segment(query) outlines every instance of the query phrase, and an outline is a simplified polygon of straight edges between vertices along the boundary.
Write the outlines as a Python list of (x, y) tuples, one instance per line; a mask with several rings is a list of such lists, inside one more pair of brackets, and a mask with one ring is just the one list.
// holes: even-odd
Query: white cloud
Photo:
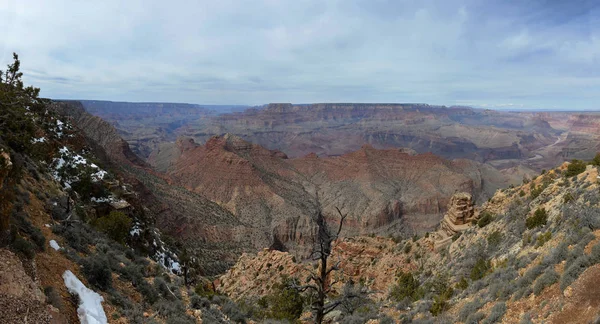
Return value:
[(540, 6), (534, 2), (520, 5), (475, 0), (427, 1), (203, 1), (124, 1), (110, 0), (99, 2), (31, 0), (26, 3), (14, 0), (0, 3), (0, 29), (7, 33), (0, 38), (0, 63), (8, 64), (12, 50), (20, 54), (27, 81), (42, 88), (42, 94), (50, 97), (142, 101), (169, 101), (203, 103), (244, 103), (341, 101), (384, 102), (422, 102), (448, 104), (465, 99), (493, 104), (512, 102), (523, 105), (572, 104), (582, 107), (592, 105), (589, 99), (595, 96), (589, 88), (597, 83), (599, 45), (596, 31), (591, 29), (597, 12), (592, 10), (586, 18), (562, 7)]

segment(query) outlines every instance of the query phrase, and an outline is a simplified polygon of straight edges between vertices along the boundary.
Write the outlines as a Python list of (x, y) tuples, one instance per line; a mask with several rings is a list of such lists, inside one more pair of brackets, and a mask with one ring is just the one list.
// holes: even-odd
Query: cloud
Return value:
[(140, 101), (166, 101), (214, 104), (259, 104), (271, 102), (422, 102), (451, 105), (467, 101), (475, 105), (500, 106), (508, 102), (521, 107), (597, 108), (600, 70), (599, 10), (594, 1), (530, 1), (524, 2), (460, 0), (436, 1), (341, 1), (169, 1), (109, 0), (101, 2), (32, 0), (25, 3), (17, 0), (0, 3), (0, 28), (5, 34), (0, 37), (0, 63), (8, 64), (13, 50), (20, 54), (27, 81), (42, 88), (42, 94), (48, 97)]

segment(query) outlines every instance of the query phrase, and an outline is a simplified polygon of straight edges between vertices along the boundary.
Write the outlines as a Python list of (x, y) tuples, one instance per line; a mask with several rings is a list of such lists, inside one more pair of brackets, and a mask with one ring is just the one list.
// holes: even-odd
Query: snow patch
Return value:
[(60, 248), (60, 247), (56, 241), (54, 240), (50, 240), (49, 243), (50, 246), (54, 249), (58, 251)]
[(105, 179), (103, 178), (108, 174), (107, 172), (103, 170), (100, 170), (96, 172), (91, 174), (92, 181), (95, 182)]
[(32, 139), (32, 144), (39, 143), (41, 143), (46, 142), (46, 138), (44, 137), (39, 137), (41, 138), (36, 138)]
[(81, 324), (107, 324), (107, 318), (101, 303), (104, 301), (102, 296), (85, 286), (70, 270), (66, 270), (63, 274), (65, 285), (71, 294), (79, 295), (79, 306), (77, 310), (78, 316)]
[(141, 233), (141, 228), (139, 223), (135, 223), (132, 228), (130, 232), (130, 235), (133, 236), (140, 235)]
[(90, 200), (95, 203), (101, 203), (110, 202), (112, 201), (111, 197), (99, 197), (101, 198), (92, 197)]

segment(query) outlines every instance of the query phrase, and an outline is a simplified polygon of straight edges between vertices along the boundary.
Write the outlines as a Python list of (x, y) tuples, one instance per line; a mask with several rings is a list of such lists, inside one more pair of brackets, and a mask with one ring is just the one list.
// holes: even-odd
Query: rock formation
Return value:
[(463, 232), (468, 229), (477, 218), (471, 194), (462, 192), (453, 195), (448, 205), (448, 209), (440, 224), (440, 229), (431, 235), (435, 250), (438, 250), (448, 245), (452, 242), (452, 238), (455, 234)]

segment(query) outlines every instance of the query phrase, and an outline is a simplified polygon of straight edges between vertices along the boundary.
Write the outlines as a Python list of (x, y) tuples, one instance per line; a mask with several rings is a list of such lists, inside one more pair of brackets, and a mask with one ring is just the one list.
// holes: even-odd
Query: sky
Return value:
[(308, 103), (323, 102), (409, 102), (505, 109), (600, 109), (600, 1), (590, 0), (551, 1), (483, 0), (406, 1), (400, 0), (316, 0), (193, 1), (117, 0), (89, 1), (0, 0), (0, 65), (11, 64), (13, 51), (20, 55), (25, 82), (41, 88), (42, 95), (51, 98), (259, 105), (274, 102)]

